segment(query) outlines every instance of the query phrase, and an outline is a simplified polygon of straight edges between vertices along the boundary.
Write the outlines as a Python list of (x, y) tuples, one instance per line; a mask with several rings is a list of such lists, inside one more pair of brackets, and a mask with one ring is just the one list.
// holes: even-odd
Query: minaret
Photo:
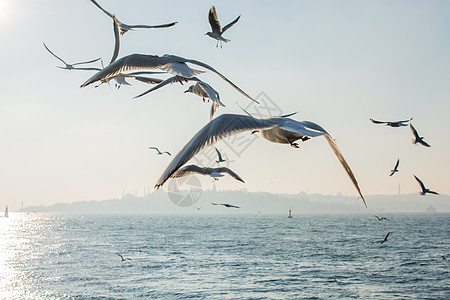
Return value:
[(217, 190), (216, 189), (215, 180), (213, 183), (213, 190), (211, 191), (216, 192)]
[(400, 185), (399, 183), (398, 185), (398, 195), (400, 195), (401, 194)]

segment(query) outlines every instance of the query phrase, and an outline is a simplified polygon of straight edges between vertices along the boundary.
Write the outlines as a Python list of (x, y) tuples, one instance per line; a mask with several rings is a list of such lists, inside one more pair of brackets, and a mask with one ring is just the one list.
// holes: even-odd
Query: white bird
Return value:
[(391, 176), (397, 172), (398, 172), (399, 160), (400, 159), (398, 159), (395, 166), (393, 170), (391, 170), (391, 172), (389, 176)]
[(418, 193), (421, 195), (426, 195), (426, 193), (429, 193), (438, 195), (440, 194), (425, 187), (425, 186), (421, 180), (417, 177), (414, 175), (413, 175), (416, 180), (419, 184), (421, 188), (421, 191)]
[(418, 144), (416, 143), (422, 144), (422, 145), (427, 147), (431, 147), (427, 142), (423, 141), (423, 137), (420, 136), (417, 131), (413, 126), (414, 125), (410, 124), (410, 128), (414, 136), (414, 139), (412, 141), (413, 144)]
[(154, 187), (158, 188), (163, 185), (169, 177), (205, 147), (212, 145), (222, 139), (241, 132), (247, 131), (260, 132), (263, 138), (275, 143), (289, 144), (293, 147), (298, 148), (298, 144), (294, 142), (300, 139), (304, 142), (312, 137), (324, 136), (330, 146), (351, 180), (367, 208), (367, 206), (356, 179), (354, 175), (335, 142), (324, 128), (315, 123), (308, 121), (299, 122), (285, 117), (274, 117), (263, 119), (258, 119), (250, 116), (230, 114), (224, 114), (212, 120), (197, 133), (184, 147), (171, 162)]
[(196, 85), (192, 85), (183, 93), (193, 93), (203, 98), (203, 102), (205, 102), (205, 98), (212, 100), (210, 115), (210, 119), (212, 119), (214, 114), (217, 110), (219, 106), (226, 106), (220, 101), (220, 97), (218, 92), (213, 89), (210, 85), (202, 81), (196, 77), (189, 78), (176, 76), (173, 76), (163, 81), (152, 88), (134, 97), (135, 98), (139, 98), (166, 85), (178, 82), (182, 83), (184, 80), (185, 82), (192, 81), (196, 81)]
[(188, 165), (179, 169), (170, 176), (170, 178), (177, 178), (186, 176), (195, 173), (204, 175), (208, 175), (216, 180), (220, 177), (221, 177), (225, 176), (221, 173), (227, 173), (235, 179), (244, 183), (243, 179), (233, 171), (230, 169), (226, 167), (213, 168), (205, 167), (200, 167), (196, 165)]
[(218, 164), (222, 162), (223, 162), (227, 161), (223, 159), (221, 154), (217, 148), (214, 149), (216, 150), (218, 157), (218, 161), (215, 162), (218, 163)]
[(74, 67), (75, 65), (86, 64), (92, 63), (97, 61), (101, 59), (102, 58), (99, 58), (92, 60), (84, 62), (80, 62), (71, 64), (66, 63), (65, 61), (56, 55), (47, 47), (45, 43), (43, 43), (46, 50), (56, 58), (66, 65), (63, 67), (56, 66), (59, 68), (69, 70), (102, 70), (98, 68), (78, 68)]
[(112, 14), (100, 6), (95, 0), (91, 0), (91, 2), (95, 5), (107, 15), (113, 19), (115, 19), (120, 29), (120, 34), (122, 35), (129, 31), (129, 30), (133, 30), (135, 28), (165, 28), (173, 26), (178, 23), (177, 22), (167, 23), (169, 24), (155, 25), (129, 25), (122, 22), (117, 19), (114, 14)]
[(120, 73), (136, 70), (147, 70), (160, 69), (176, 76), (191, 78), (205, 72), (190, 68), (187, 63), (198, 65), (215, 73), (246, 97), (257, 103), (259, 103), (243, 91), (219, 72), (212, 67), (202, 62), (173, 55), (166, 54), (162, 56), (139, 54), (131, 54), (120, 59), (109, 65), (94, 75), (80, 86), (85, 87), (93, 83), (113, 76)]
[(386, 124), (386, 126), (395, 127), (400, 127), (407, 126), (406, 122), (407, 123), (410, 122), (413, 118), (408, 119), (410, 120), (396, 121), (377, 121), (373, 119), (370, 119), (371, 122), (375, 124)]
[(127, 260), (133, 260), (130, 258), (124, 258), (121, 254), (117, 253), (116, 253), (119, 257), (120, 255), (121, 261), (122, 262), (123, 262)]
[(208, 18), (212, 31), (213, 32), (208, 32), (204, 35), (207, 35), (217, 40), (216, 47), (217, 49), (219, 42), (222, 49), (222, 42), (228, 43), (230, 40), (223, 37), (222, 38), (222, 34), (236, 23), (240, 18), (240, 16), (239, 16), (233, 21), (224, 27), (222, 28), (218, 19), (216, 11), (214, 6), (211, 6), (210, 10), (209, 11)]

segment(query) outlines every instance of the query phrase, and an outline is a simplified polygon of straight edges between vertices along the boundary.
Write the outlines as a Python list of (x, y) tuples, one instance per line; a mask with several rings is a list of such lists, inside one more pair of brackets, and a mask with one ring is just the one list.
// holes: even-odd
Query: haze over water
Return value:
[[(211, 216), (199, 215), (176, 216), (172, 215), (80, 215), (11, 213), (9, 218), (0, 218), (0, 269), (0, 299), (118, 298), (122, 299), (151, 298), (169, 299), (188, 298), (231, 299), (353, 298), (376, 299), (416, 299), (423, 298), (442, 299), (450, 297), (449, 260), (443, 260), (441, 255), (450, 256), (450, 214), (386, 214), (390, 221), (378, 222), (373, 215), (329, 214), (295, 214), (292, 220), (283, 215), (226, 215), (227, 209), (224, 214)], [(378, 244), (387, 232), (392, 232), (387, 243)], [(132, 260), (121, 262), (117, 252)]]

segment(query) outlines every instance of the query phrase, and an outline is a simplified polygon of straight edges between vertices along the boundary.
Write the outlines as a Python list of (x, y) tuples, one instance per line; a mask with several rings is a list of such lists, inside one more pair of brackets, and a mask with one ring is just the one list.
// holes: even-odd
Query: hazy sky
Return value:
[[(357, 178), (364, 194), (396, 194), (400, 184), (402, 193), (418, 192), (413, 173), (422, 179), (428, 187), (443, 194), (450, 194), (450, 148), (448, 118), (450, 111), (450, 1), (225, 1), (213, 3), (223, 26), (241, 14), (240, 21), (224, 35), (232, 41), (221, 48), (215, 48), (215, 40), (203, 35), (210, 29), (207, 19), (211, 1), (121, 1), (97, 0), (124, 22), (132, 24), (155, 24), (179, 21), (176, 27), (128, 32), (123, 38), (119, 57), (134, 53), (163, 55), (167, 53), (200, 60), (213, 66), (253, 97), (263, 92), (282, 113), (299, 112), (294, 119), (314, 121), (327, 129), (336, 140)], [(117, 197), (126, 192), (142, 194), (145, 187), (152, 187), (170, 162), (170, 157), (157, 155), (147, 147), (156, 146), (176, 154), (197, 131), (208, 122), (209, 106), (196, 96), (182, 93), (188, 86), (172, 85), (137, 100), (131, 98), (147, 89), (148, 85), (134, 81), (118, 90), (108, 86), (80, 88), (81, 84), (94, 73), (85, 71), (69, 71), (55, 68), (62, 65), (43, 48), (43, 41), (57, 55), (71, 63), (101, 57), (108, 63), (113, 52), (114, 42), (111, 20), (88, 0), (65, 1), (57, 0), (0, 0), (0, 27), (2, 70), (0, 112), (1, 139), (0, 204), (7, 203), (14, 209), (23, 201), (25, 206), (84, 200), (99, 200)], [(222, 178), (216, 185), (218, 189), (247, 189), (251, 191), (294, 193), (305, 191), (313, 193), (358, 195), (323, 137), (312, 139), (297, 149), (258, 138), (244, 150), (236, 146), (239, 140), (216, 144), (230, 160), (230, 167), (245, 180), (245, 185), (230, 178)], [(246, 108), (251, 102), (211, 72), (200, 76), (219, 92), (226, 106), (217, 113), (242, 113), (235, 101)], [(370, 123), (369, 118), (384, 120), (403, 120), (414, 117), (413, 125), (432, 147), (414, 146), (409, 128), (392, 128)], [(400, 157), (400, 172), (391, 177), (387, 175)], [(202, 178), (202, 185), (208, 189), (212, 186), (211, 178)], [(240, 141), (248, 141), (247, 133), (240, 136)], [(255, 113), (256, 106), (248, 108)]]

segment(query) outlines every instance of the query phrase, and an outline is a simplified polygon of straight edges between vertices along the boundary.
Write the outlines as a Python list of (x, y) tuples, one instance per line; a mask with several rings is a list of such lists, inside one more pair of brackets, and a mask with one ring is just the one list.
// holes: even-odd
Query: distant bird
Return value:
[(102, 69), (96, 68), (78, 68), (74, 67), (75, 65), (86, 64), (92, 63), (97, 61), (101, 59), (102, 58), (99, 58), (92, 60), (84, 62), (80, 62), (71, 64), (67, 64), (66, 62), (56, 55), (47, 47), (45, 43), (43, 43), (44, 46), (47, 51), (64, 64), (65, 64), (65, 67), (61, 67), (57, 66), (59, 68), (69, 70), (93, 70), (97, 71)]
[(116, 253), (119, 257), (120, 255), (121, 261), (122, 262), (123, 262), (127, 260), (133, 260), (130, 258), (124, 258), (121, 254), (117, 253)]
[(419, 184), (421, 188), (422, 191), (419, 192), (420, 195), (426, 195), (426, 193), (429, 193), (438, 195), (440, 194), (425, 187), (425, 186), (421, 180), (417, 177), (414, 174), (414, 177)]
[(442, 260), (446, 260), (446, 257), (442, 255), (441, 256)]
[(261, 214), (262, 211), (257, 211), (258, 214)]
[(398, 159), (395, 166), (393, 170), (391, 170), (391, 172), (389, 176), (391, 176), (397, 172), (398, 172), (399, 160), (400, 159)]
[(200, 207), (196, 207), (194, 206), (195, 209), (200, 210), (202, 208)]
[(213, 205), (220, 205), (224, 206), (228, 208), (240, 208), (239, 206), (231, 205), (233, 204), (223, 203), (210, 203)]
[(380, 241), (380, 244), (382, 244), (388, 240), (388, 236), (389, 236), (391, 232), (386, 233), (388, 234), (383, 238), (384, 239)]
[(163, 185), (171, 176), (175, 172), (205, 147), (212, 145), (222, 139), (245, 131), (260, 132), (263, 138), (275, 143), (289, 144), (293, 147), (298, 148), (297, 140), (306, 141), (313, 137), (324, 136), (361, 197), (365, 205), (365, 201), (356, 179), (354, 175), (335, 142), (328, 133), (328, 132), (319, 125), (309, 121), (297, 121), (284, 117), (274, 117), (263, 119), (258, 119), (250, 116), (231, 114), (224, 114), (212, 120), (199, 131), (184, 147), (171, 162), (154, 187), (158, 188)]
[(213, 32), (208, 32), (204, 35), (207, 35), (217, 40), (216, 47), (217, 49), (219, 42), (220, 44), (220, 48), (222, 48), (222, 42), (228, 43), (230, 40), (223, 37), (222, 38), (222, 34), (235, 24), (240, 18), (240, 16), (239, 16), (233, 21), (224, 27), (222, 28), (218, 19), (216, 11), (214, 6), (211, 6), (210, 10), (209, 11), (208, 18), (212, 31)]
[(227, 161), (223, 159), (221, 154), (217, 148), (215, 148), (216, 151), (218, 156), (218, 160), (215, 162), (218, 163), (224, 162)]
[(202, 62), (173, 55), (166, 54), (162, 56), (138, 54), (131, 54), (120, 59), (114, 62), (95, 74), (80, 86), (85, 87), (97, 81), (100, 81), (120, 73), (136, 70), (149, 70), (160, 69), (176, 76), (190, 78), (194, 77), (204, 72), (205, 71), (196, 70), (191, 68), (186, 64), (189, 63), (200, 66), (215, 73), (242, 94), (253, 101), (259, 103), (243, 91), (219, 72), (212, 67)]
[(170, 178), (176, 178), (185, 176), (194, 173), (205, 175), (208, 175), (216, 180), (220, 177), (221, 177), (225, 176), (221, 173), (227, 173), (235, 179), (244, 183), (243, 179), (230, 169), (225, 167), (213, 168), (204, 167), (200, 167), (195, 165), (189, 165), (179, 169), (170, 176)]
[(395, 127), (400, 127), (407, 126), (406, 122), (407, 123), (410, 122), (413, 118), (408, 119), (410, 120), (398, 121), (377, 121), (373, 119), (369, 119), (372, 123), (379, 124), (386, 124), (386, 126)]
[(165, 28), (173, 26), (178, 23), (177, 22), (167, 23), (169, 24), (155, 25), (129, 25), (122, 22), (117, 19), (114, 14), (112, 14), (100, 6), (95, 0), (91, 0), (91, 2), (95, 5), (107, 15), (117, 22), (118, 26), (120, 29), (120, 34), (122, 35), (124, 34), (130, 30), (132, 30), (136, 28), (151, 28), (149, 29), (156, 28)]
[(385, 217), (381, 217), (381, 218), (375, 215), (375, 216), (378, 220), (379, 221), (385, 220), (390, 221)]
[(162, 152), (156, 147), (149, 147), (149, 149), (152, 149), (156, 150), (158, 155), (161, 155), (166, 153), (167, 154), (170, 156), (172, 155), (168, 152), (166, 152), (168, 151)]
[(423, 137), (419, 136), (418, 132), (417, 131), (413, 126), (414, 125), (410, 124), (410, 128), (414, 136), (414, 139), (412, 141), (413, 144), (418, 144), (416, 143), (423, 144), (421, 145), (428, 147), (432, 147), (429, 144), (424, 141), (423, 142)]
[(189, 87), (184, 93), (193, 93), (203, 98), (203, 102), (205, 102), (205, 98), (207, 99), (211, 99), (212, 103), (210, 115), (210, 119), (212, 119), (215, 112), (219, 106), (226, 106), (220, 101), (220, 97), (218, 92), (213, 89), (210, 85), (202, 81), (196, 77), (189, 78), (177, 76), (173, 76), (161, 82), (155, 86), (148, 90), (134, 97), (135, 98), (139, 98), (166, 85), (179, 82), (183, 85), (183, 82), (194, 81), (197, 83)]

